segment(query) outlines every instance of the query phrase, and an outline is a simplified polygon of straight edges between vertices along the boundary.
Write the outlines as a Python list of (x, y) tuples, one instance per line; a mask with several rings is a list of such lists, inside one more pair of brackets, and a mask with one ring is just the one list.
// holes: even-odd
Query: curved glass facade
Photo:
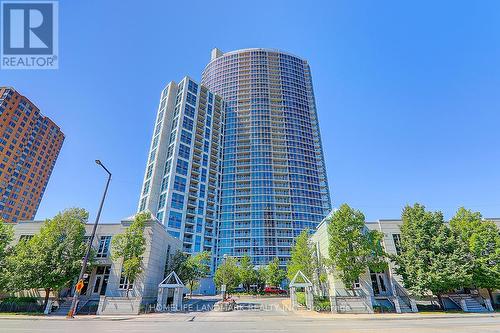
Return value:
[(203, 72), (202, 84), (223, 98), (226, 104), (223, 146), (221, 206), (218, 229), (217, 260), (221, 260), (225, 254), (237, 257), (249, 254), (255, 265), (264, 265), (277, 256), (283, 266), (287, 263), (294, 238), (305, 228), (314, 229), (330, 211), (331, 206), (309, 65), (306, 61), (290, 54), (268, 49), (247, 49), (224, 53), (216, 49), (212, 53), (212, 59)]

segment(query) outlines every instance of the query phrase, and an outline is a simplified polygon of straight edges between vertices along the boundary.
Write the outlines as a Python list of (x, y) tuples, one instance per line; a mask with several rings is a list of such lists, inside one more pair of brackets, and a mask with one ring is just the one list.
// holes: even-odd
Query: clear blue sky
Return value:
[(13, 86), (39, 106), (42, 112), (59, 124), (67, 137), (37, 215), (42, 220), (67, 207), (78, 206), (88, 209), (94, 218), (105, 180), (105, 174), (93, 162), (98, 157), (112, 170), (114, 176), (103, 214), (103, 221), (116, 221), (135, 212), (160, 91), (169, 80), (179, 80), (186, 74), (198, 80), (214, 46), (226, 51), (251, 47), (279, 48), (308, 59), (311, 66), (333, 204), (347, 203), (364, 211), (368, 220), (399, 217), (402, 205), (419, 201), (431, 209), (441, 209), (448, 218), (461, 204), (481, 212), (486, 216), (500, 216), (500, 2), (496, 1), (215, 1), (84, 1), (62, 0), (60, 4), (60, 69), (55, 71), (0, 71), (0, 84)]

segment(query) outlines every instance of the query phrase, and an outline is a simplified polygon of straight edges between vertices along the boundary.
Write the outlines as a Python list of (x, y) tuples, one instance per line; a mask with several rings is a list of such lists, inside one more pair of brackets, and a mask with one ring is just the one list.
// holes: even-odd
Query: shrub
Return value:
[(38, 298), (36, 297), (32, 297), (26, 296), (28, 297), (8, 297), (1, 300), (1, 303), (13, 303), (17, 304), (22, 303), (38, 303)]
[(296, 292), (296, 295), (297, 303), (301, 305), (305, 306), (306, 304), (305, 292)]
[(315, 311), (321, 312), (322, 311), (331, 311), (331, 305), (329, 297), (326, 297), (314, 296), (314, 307)]
[(2, 300), (0, 304), (0, 312), (43, 312), (43, 305), (38, 304), (38, 299), (35, 297), (9, 297)]

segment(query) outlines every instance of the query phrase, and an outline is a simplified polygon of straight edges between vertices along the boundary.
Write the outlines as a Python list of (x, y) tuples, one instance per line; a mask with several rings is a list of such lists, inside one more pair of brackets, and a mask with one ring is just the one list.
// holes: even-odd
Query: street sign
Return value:
[(80, 292), (84, 286), (83, 280), (81, 280), (76, 284), (75, 288), (77, 292)]

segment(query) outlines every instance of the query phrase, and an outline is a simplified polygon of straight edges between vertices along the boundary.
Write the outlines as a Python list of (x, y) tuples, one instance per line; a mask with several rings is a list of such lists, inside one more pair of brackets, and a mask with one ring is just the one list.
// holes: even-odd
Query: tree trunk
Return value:
[(440, 305), (442, 311), (445, 311), (444, 305), (441, 293), (438, 293), (437, 296), (439, 305)]
[(43, 309), (45, 310), (46, 307), (48, 303), (50, 291), (51, 291), (51, 288), (44, 288), (45, 292), (45, 295)]
[(192, 299), (193, 288), (194, 286), (194, 282), (192, 283), (190, 283), (190, 299)]
[(128, 299), (130, 287), (130, 277), (128, 274), (126, 277), (126, 296)]
[(492, 307), (494, 307), (495, 303), (494, 302), (493, 293), (492, 295), (492, 290), (491, 288), (487, 288), (487, 289), (490, 299)]

